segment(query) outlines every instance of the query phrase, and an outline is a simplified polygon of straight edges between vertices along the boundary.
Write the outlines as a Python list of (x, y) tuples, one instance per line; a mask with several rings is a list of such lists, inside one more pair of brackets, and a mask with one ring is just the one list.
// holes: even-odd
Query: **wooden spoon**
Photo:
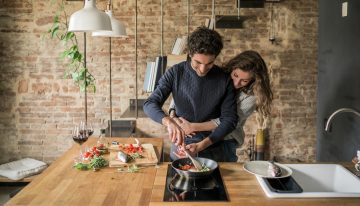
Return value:
[(192, 162), (195, 168), (199, 171), (201, 171), (202, 167), (201, 163), (199, 162), (195, 159), (185, 150), (184, 151), (185, 153)]

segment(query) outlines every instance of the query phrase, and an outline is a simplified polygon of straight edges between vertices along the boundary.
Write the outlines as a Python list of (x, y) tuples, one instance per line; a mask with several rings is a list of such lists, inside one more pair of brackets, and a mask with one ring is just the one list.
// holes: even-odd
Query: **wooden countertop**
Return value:
[[(150, 201), (154, 181), (157, 169), (153, 166), (142, 169), (137, 173), (130, 173), (118, 172), (116, 168), (104, 168), (97, 172), (89, 171), (80, 171), (73, 168), (74, 158), (79, 152), (79, 145), (75, 144), (58, 159), (52, 163), (49, 167), (31, 182), (5, 205), (48, 205), (102, 205), (106, 206), (111, 205), (147, 205)], [(137, 138), (143, 143), (152, 143), (159, 160), (161, 154), (163, 143), (163, 138)], [(134, 138), (109, 138), (110, 141), (116, 140), (122, 143), (135, 143)], [(83, 145), (92, 146), (96, 145), (97, 138), (91, 138)]]
[[(316, 206), (327, 205), (325, 206), (336, 205), (360, 205), (360, 198), (306, 198), (276, 199), (268, 198), (263, 191), (261, 187), (258, 183), (255, 176), (247, 172), (243, 168), (243, 164), (237, 163), (220, 163), (220, 170), (230, 201), (228, 202), (188, 202), (182, 204), (188, 206), (213, 205), (220, 206), (224, 205), (228, 206), (251, 205), (257, 205), (261, 206), (265, 205), (278, 206), (276, 205), (285, 206), (301, 206), (305, 205), (308, 206), (312, 205)], [(154, 184), (153, 193), (151, 199), (150, 206), (159, 206), (180, 205), (176, 203), (162, 202), (166, 180), (166, 172), (167, 164), (163, 163), (157, 171), (157, 172)]]
[[(176, 202), (162, 202), (163, 198), (166, 180), (167, 167), (168, 163), (163, 163), (158, 166), (152, 166), (142, 169), (137, 173), (126, 173), (118, 172), (116, 168), (105, 168), (97, 172), (76, 170), (72, 167), (74, 157), (78, 154), (79, 146), (75, 145), (37, 177), (27, 186), (5, 205), (105, 205), (149, 205), (153, 206), (184, 205), (194, 206), (199, 205), (269, 205), (307, 205), (327, 205), (360, 205), (360, 198), (334, 198), (292, 199), (274, 199), (268, 198), (262, 190), (254, 175), (247, 173), (239, 163), (220, 163), (220, 169), (230, 201), (226, 202), (188, 202), (184, 203)], [(161, 138), (139, 138), (142, 143), (152, 143), (158, 156), (160, 156), (163, 143)], [(118, 141), (124, 143), (131, 143), (135, 141), (130, 138), (117, 138)], [(86, 144), (90, 146), (95, 145), (96, 138), (90, 138)]]

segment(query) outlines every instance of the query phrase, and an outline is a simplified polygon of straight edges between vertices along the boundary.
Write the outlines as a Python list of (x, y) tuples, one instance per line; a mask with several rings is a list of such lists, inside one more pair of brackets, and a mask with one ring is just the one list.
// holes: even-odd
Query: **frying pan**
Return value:
[(210, 170), (202, 172), (198, 171), (197, 172), (181, 170), (178, 166), (187, 164), (192, 165), (192, 163), (190, 159), (188, 158), (184, 158), (178, 159), (172, 162), (171, 166), (178, 174), (187, 178), (205, 178), (212, 174), (213, 172), (218, 166), (217, 162), (213, 160), (207, 158), (195, 157), (195, 159), (201, 163), (201, 164), (206, 166)]

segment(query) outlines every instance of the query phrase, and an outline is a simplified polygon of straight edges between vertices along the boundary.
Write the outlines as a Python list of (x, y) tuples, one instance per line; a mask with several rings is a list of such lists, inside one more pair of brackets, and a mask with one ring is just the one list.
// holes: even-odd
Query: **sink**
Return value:
[(337, 164), (285, 164), (291, 168), (293, 172), (292, 176), (295, 180), (300, 186), (304, 190), (300, 193), (281, 193), (273, 192), (266, 183), (264, 179), (260, 176), (256, 176), (257, 179), (266, 195), (271, 198), (307, 198), (330, 197), (360, 197), (360, 178), (357, 177), (341, 165)]

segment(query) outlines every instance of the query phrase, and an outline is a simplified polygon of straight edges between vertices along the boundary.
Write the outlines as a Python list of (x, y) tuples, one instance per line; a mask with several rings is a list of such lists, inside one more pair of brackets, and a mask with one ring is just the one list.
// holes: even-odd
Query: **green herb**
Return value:
[(139, 153), (131, 153), (130, 156), (130, 158), (134, 160), (139, 158), (143, 158), (143, 156)]
[(140, 168), (138, 167), (134, 164), (128, 167), (128, 172), (134, 173), (138, 172)]
[(200, 171), (203, 172), (210, 171), (210, 167), (209, 169), (205, 164), (202, 164), (202, 167)]
[(108, 165), (108, 162), (101, 156), (93, 156), (95, 157), (91, 160), (90, 165), (91, 168), (95, 168), (96, 169), (104, 167)]
[(95, 156), (91, 161), (89, 164), (83, 163), (77, 163), (73, 166), (77, 169), (80, 170), (86, 170), (93, 169), (95, 171), (100, 168), (105, 167), (109, 164), (108, 163), (102, 156)]
[(86, 170), (90, 169), (90, 165), (89, 164), (81, 163), (77, 163), (73, 166), (77, 169), (80, 170)]

